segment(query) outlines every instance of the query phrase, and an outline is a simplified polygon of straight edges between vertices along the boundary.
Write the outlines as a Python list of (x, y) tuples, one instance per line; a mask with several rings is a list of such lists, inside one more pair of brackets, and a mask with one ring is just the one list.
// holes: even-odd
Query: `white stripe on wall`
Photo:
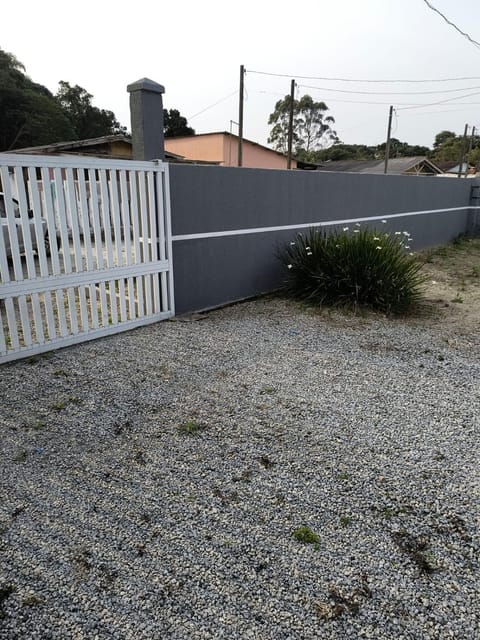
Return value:
[(480, 210), (480, 206), (464, 206), (451, 208), (404, 212), (400, 213), (357, 218), (305, 223), (290, 225), (239, 229), (222, 231), (188, 234), (176, 235), (172, 236), (172, 241), (178, 241), (204, 239), (253, 234), (317, 227), (351, 224), (359, 222), (364, 222), (388, 220), (409, 216), (414, 216), (430, 214), (436, 214), (472, 210)]

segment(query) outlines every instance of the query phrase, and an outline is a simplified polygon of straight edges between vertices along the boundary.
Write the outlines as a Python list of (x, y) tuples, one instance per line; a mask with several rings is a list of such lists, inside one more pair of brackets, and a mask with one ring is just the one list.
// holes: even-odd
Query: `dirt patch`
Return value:
[(423, 269), (428, 278), (424, 288), (425, 301), (422, 305), (422, 320), (442, 325), (446, 328), (463, 335), (479, 328), (480, 324), (480, 238), (467, 238), (461, 237), (452, 244), (423, 251), (419, 255), (425, 262)]

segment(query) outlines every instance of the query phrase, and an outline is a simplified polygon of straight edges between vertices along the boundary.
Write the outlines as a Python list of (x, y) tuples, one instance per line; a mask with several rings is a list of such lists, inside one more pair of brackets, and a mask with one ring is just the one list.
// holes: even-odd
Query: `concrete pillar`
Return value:
[(148, 160), (157, 159), (164, 160), (164, 124), (162, 95), (165, 91), (163, 86), (147, 78), (144, 78), (127, 86), (127, 90), (130, 94), (130, 104), (133, 160)]

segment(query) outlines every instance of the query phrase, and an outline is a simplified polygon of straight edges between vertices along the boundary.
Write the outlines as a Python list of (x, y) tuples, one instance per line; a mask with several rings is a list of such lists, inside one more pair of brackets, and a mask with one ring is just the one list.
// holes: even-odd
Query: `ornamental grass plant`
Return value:
[(340, 306), (356, 309), (364, 307), (390, 314), (402, 314), (411, 311), (421, 298), (421, 286), (426, 280), (420, 272), (422, 265), (409, 250), (410, 234), (406, 232), (387, 233), (361, 227), (358, 223), (352, 231), (347, 227), (340, 231), (330, 231), (311, 229), (305, 234), (298, 234), (295, 240), (280, 249), (278, 256), (287, 270), (283, 289), (286, 295), (314, 304)]

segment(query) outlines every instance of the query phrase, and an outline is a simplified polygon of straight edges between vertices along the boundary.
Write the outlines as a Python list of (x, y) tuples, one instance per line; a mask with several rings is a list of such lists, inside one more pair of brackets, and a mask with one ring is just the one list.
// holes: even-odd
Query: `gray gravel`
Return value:
[[(290, 638), (480, 639), (479, 507), (480, 335), (452, 336), (430, 323), (320, 315), (284, 301), (263, 299), (211, 312), (201, 320), (165, 322), (0, 368), (1, 477), (0, 482), (0, 639), (77, 639), (252, 638), (279, 640)], [(297, 540), (293, 534), (302, 525), (318, 536), (311, 544)]]

